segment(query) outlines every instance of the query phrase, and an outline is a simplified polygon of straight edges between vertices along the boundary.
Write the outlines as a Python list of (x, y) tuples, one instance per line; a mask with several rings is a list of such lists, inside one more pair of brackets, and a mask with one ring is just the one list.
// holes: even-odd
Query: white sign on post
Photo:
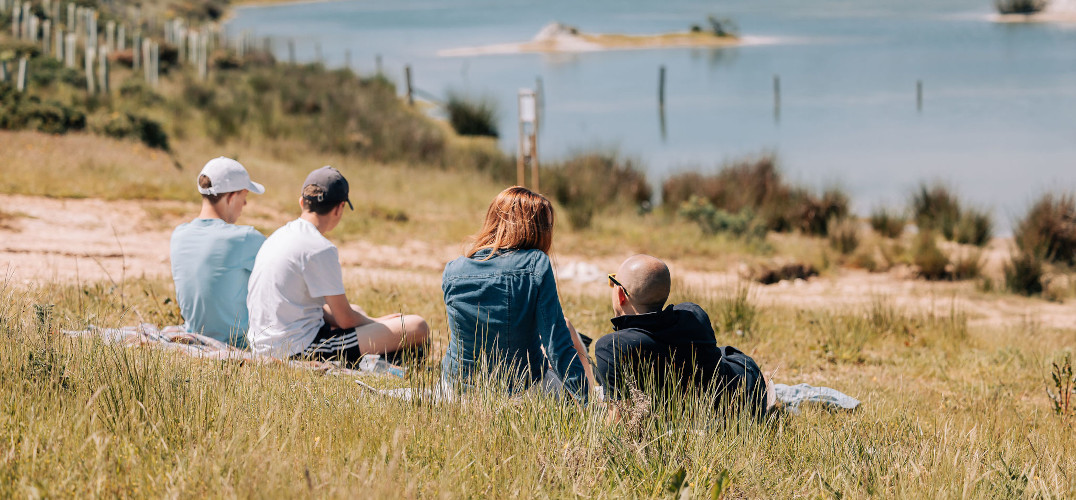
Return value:
[(519, 92), (519, 105), (520, 121), (524, 123), (534, 123), (536, 120), (536, 103), (534, 91), (527, 89), (521, 89)]

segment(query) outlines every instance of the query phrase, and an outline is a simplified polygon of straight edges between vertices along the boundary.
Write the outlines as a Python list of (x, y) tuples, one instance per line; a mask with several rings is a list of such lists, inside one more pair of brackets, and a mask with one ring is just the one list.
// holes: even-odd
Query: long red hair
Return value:
[(502, 249), (538, 249), (549, 255), (552, 244), (552, 233), (554, 222), (554, 211), (552, 205), (548, 199), (521, 186), (515, 186), (506, 189), (497, 195), (489, 206), (483, 226), (479, 232), (473, 236), (473, 243), (467, 254), (471, 258), (480, 250), (491, 249), (491, 255)]

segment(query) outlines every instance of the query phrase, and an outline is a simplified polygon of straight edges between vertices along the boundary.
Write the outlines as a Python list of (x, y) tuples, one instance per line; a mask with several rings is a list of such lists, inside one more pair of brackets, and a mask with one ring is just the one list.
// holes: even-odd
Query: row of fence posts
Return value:
[[(63, 63), (66, 68), (85, 70), (87, 90), (91, 93), (110, 92), (110, 64), (115, 53), (131, 49), (133, 69), (142, 71), (146, 82), (154, 86), (159, 85), (160, 65), (160, 43), (143, 35), (141, 28), (131, 29), (128, 25), (107, 19), (102, 33), (97, 24), (101, 14), (95, 9), (67, 2), (64, 20), (61, 25), (61, 2), (57, 0), (43, 0), (41, 9), (47, 18), (37, 17), (29, 0), (0, 0), (0, 12), (9, 12), (11, 16), (11, 34), (17, 40), (30, 42), (38, 47), (43, 55), (50, 56)], [(179, 62), (194, 65), (200, 80), (208, 80), (210, 52), (214, 46), (229, 48), (228, 40), (220, 28), (189, 29), (183, 19), (169, 19), (164, 24), (164, 41), (178, 48)], [(245, 33), (236, 39), (234, 48), (239, 56), (243, 57), (253, 49), (255, 40), (251, 34)], [(19, 58), (16, 86), (21, 92), (25, 90), (28, 77), (27, 57)], [(9, 81), (12, 71), (5, 61), (0, 67), (0, 81)], [(138, 9), (136, 26), (141, 26), (141, 10)], [(269, 41), (265, 38), (264, 43), (267, 51)]]

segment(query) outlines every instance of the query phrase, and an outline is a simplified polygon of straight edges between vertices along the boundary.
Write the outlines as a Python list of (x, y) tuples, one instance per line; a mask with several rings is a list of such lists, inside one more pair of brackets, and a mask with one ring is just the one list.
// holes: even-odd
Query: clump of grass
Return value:
[(43, 100), (39, 97), (18, 92), (11, 83), (0, 82), (0, 129), (9, 130), (19, 130), (26, 129), (55, 134), (62, 134), (72, 130), (80, 130), (85, 128), (86, 122), (85, 112), (74, 107), (52, 100)]
[(444, 106), (449, 118), (449, 123), (459, 135), (498, 137), (499, 133), (497, 125), (497, 107), (496, 102), (492, 97), (486, 96), (478, 98), (468, 97), (456, 92), (449, 92)]
[(955, 228), (954, 241), (963, 244), (968, 244), (981, 247), (986, 245), (993, 236), (993, 221), (992, 217), (988, 212), (972, 208), (973, 209), (965, 209), (958, 220)]
[(942, 235), (947, 239), (952, 240), (954, 236), (956, 226), (961, 214), (959, 199), (944, 184), (929, 185), (924, 183), (911, 195), (910, 204), (912, 216), (921, 231), (933, 231)]
[(982, 274), (983, 262), (982, 250), (975, 248), (964, 248), (956, 251), (955, 256), (951, 259), (952, 263), (952, 278), (956, 280), (971, 280), (979, 278)]
[(1076, 375), (1074, 371), (1071, 353), (1066, 353), (1063, 357), (1052, 363), (1052, 369), (1051, 376), (1053, 384), (1047, 390), (1053, 404), (1055, 413), (1064, 421), (1076, 424)]
[(896, 238), (902, 235), (907, 222), (905, 217), (899, 213), (884, 207), (873, 209), (869, 218), (870, 224), (874, 231), (883, 236), (889, 238)]
[(1033, 14), (1042, 11), (1048, 4), (1047, 0), (995, 0), (994, 4), (1000, 14)]
[(761, 317), (761, 309), (756, 305), (757, 295), (750, 281), (738, 281), (733, 285), (726, 287), (716, 295), (708, 293), (703, 295), (699, 301), (699, 305), (710, 315), (715, 332), (719, 335), (733, 335), (743, 337), (749, 337), (758, 333)]
[(853, 218), (844, 218), (842, 219), (831, 219), (827, 230), (828, 238), (831, 247), (843, 255), (849, 255), (856, 251), (860, 244), (859, 221)]
[(1043, 290), (1042, 280), (1044, 273), (1044, 259), (1039, 255), (1018, 250), (1014, 252), (1004, 267), (1005, 288), (1014, 293), (1026, 296), (1031, 296), (1041, 294)]
[(775, 156), (767, 154), (756, 158), (742, 159), (723, 166), (717, 173), (706, 175), (693, 170), (669, 177), (662, 185), (662, 198), (666, 206), (676, 209), (694, 196), (708, 201), (716, 208), (732, 214), (738, 214), (750, 209), (768, 231), (801, 231), (808, 234), (825, 236), (828, 222), (831, 218), (842, 218), (848, 214), (848, 197), (842, 190), (835, 188), (828, 189), (819, 196), (802, 187), (787, 184), (778, 171)]
[(1019, 250), (1026, 254), (1037, 255), (1049, 261), (1072, 265), (1076, 265), (1076, 198), (1068, 194), (1058, 195), (1047, 193), (1040, 197), (1032, 206), (1024, 218), (1017, 223), (1014, 233), (1014, 239)]
[(938, 246), (935, 234), (929, 230), (919, 233), (911, 250), (912, 256), (912, 262), (916, 267), (920, 276), (928, 280), (942, 280), (950, 278), (950, 260)]
[(641, 204), (648, 203), (652, 195), (652, 189), (645, 176), (644, 170), (634, 160), (622, 158), (617, 153), (601, 152), (586, 152), (571, 157), (563, 161), (554, 163), (542, 168), (540, 183), (542, 191), (548, 194), (564, 208), (573, 227), (586, 228), (590, 226), (593, 216), (603, 209), (619, 205), (623, 207), (637, 207)]
[(818, 312), (813, 315), (809, 323), (815, 335), (821, 342), (822, 351), (828, 361), (835, 363), (861, 363), (865, 360), (863, 350), (867, 343), (875, 336), (875, 332), (861, 315), (855, 315), (837, 314), (829, 312)]

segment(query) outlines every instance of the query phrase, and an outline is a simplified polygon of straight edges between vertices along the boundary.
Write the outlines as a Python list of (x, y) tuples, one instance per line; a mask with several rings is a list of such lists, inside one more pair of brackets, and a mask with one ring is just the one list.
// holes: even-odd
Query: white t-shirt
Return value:
[(345, 294), (337, 248), (319, 232), (314, 224), (297, 218), (275, 231), (263, 244), (257, 256), (249, 281), (247, 304), (249, 319), (248, 342), (255, 353), (285, 358), (301, 352), (312, 343), (315, 336), (324, 323), (323, 307), (326, 303), (325, 296)]

